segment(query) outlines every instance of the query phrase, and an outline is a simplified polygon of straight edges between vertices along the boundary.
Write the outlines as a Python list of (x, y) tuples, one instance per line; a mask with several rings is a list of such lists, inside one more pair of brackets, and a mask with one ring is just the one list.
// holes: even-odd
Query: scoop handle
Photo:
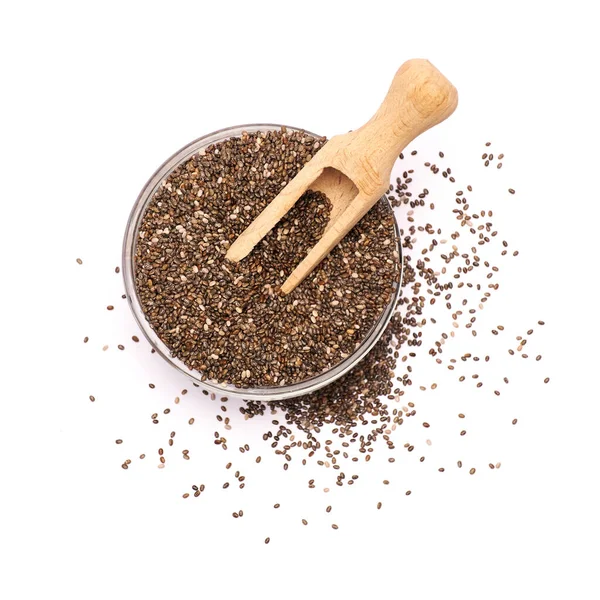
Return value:
[(408, 144), (420, 134), (449, 117), (454, 111), (458, 102), (458, 91), (441, 72), (426, 59), (412, 59), (405, 62), (397, 71), (386, 96), (376, 113), (368, 122), (355, 132), (353, 153), (360, 152), (358, 146), (363, 146), (363, 151), (378, 168), (383, 180), (387, 181), (393, 165), (398, 156)]

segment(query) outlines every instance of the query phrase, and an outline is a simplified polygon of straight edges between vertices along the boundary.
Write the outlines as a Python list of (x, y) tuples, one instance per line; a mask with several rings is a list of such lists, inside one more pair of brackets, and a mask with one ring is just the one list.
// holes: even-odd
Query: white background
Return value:
[[(599, 598), (598, 292), (596, 252), (598, 225), (598, 37), (591, 2), (371, 2), (14, 2), (0, 8), (0, 115), (3, 356), (0, 382), (2, 469), (0, 476), (0, 598), (100, 598), (233, 597), (579, 598)], [(313, 466), (301, 467), (299, 453), (287, 474), (262, 438), (266, 420), (244, 424), (234, 404), (228, 413), (235, 423), (227, 453), (212, 444), (217, 407), (130, 336), (138, 332), (123, 300), (120, 277), (115, 275), (126, 218), (141, 186), (166, 157), (196, 137), (230, 125), (266, 121), (300, 126), (327, 135), (344, 132), (365, 122), (380, 102), (398, 65), (410, 57), (428, 57), (459, 88), (459, 107), (452, 119), (415, 142), (421, 156), (443, 149), (496, 212), (501, 233), (521, 251), (518, 260), (505, 261), (487, 327), (503, 322), (513, 335), (544, 319), (529, 343), (545, 357), (537, 364), (505, 363), (506, 344), (497, 346), (512, 380), (499, 400), (464, 392), (446, 372), (418, 372), (411, 393), (418, 409), (416, 422), (397, 432), (398, 459), (392, 466), (381, 446), (356, 486), (322, 491), (332, 476)], [(503, 171), (484, 171), (479, 157), (488, 138), (507, 157)], [(221, 490), (228, 459), (248, 476), (246, 489)], [(158, 470), (156, 450), (177, 429), (176, 449), (164, 470)], [(401, 450), (406, 440), (428, 455), (423, 465)], [(205, 481), (205, 495), (183, 501), (181, 493)], [(417, 384), (439, 380), (438, 391), (419, 395)], [(457, 411), (467, 412), (465, 438), (458, 437)], [(167, 407), (173, 411), (155, 427), (148, 416)], [(176, 407), (172, 401), (184, 386), (191, 390)], [(185, 445), (193, 458), (185, 463), (177, 454)], [(241, 455), (236, 446), (249, 441), (252, 452)], [(128, 471), (119, 468), (127, 456), (134, 461)], [(317, 490), (306, 489), (310, 477), (317, 477)], [(244, 519), (233, 519), (230, 512), (243, 508)], [(501, 460), (502, 469), (489, 471), (487, 465)]]

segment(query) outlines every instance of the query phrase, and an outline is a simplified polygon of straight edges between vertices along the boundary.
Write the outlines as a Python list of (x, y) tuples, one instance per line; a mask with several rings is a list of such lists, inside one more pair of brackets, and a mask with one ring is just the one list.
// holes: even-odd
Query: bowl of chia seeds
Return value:
[(229, 246), (327, 140), (301, 129), (273, 124), (254, 124), (223, 129), (193, 141), (169, 158), (151, 177), (138, 196), (127, 223), (123, 248), (123, 272), (127, 298), (135, 318), (154, 350), (177, 369), (209, 392), (252, 400), (284, 400), (311, 393), (344, 375), (366, 356), (388, 325), (399, 297), (402, 262), (400, 235), (392, 209), (385, 195), (299, 287), (286, 296), (278, 288), (327, 228), (331, 205), (322, 193), (309, 190), (245, 259), (235, 264), (224, 258)]

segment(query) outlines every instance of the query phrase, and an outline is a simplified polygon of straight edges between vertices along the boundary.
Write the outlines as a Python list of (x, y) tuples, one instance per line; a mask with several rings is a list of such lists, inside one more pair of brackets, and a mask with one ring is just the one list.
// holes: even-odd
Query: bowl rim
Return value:
[(404, 262), (399, 228), (394, 211), (385, 193), (382, 197), (392, 214), (395, 232), (398, 241), (399, 273), (390, 301), (355, 351), (330, 369), (300, 382), (276, 387), (245, 388), (222, 384), (201, 377), (201, 372), (190, 369), (177, 357), (172, 356), (168, 347), (151, 327), (142, 309), (135, 283), (135, 255), (139, 228), (148, 204), (161, 183), (172, 170), (203, 148), (239, 136), (244, 132), (251, 133), (285, 129), (294, 132), (304, 133), (316, 138), (324, 137), (302, 128), (274, 123), (253, 123), (223, 128), (197, 138), (176, 151), (159, 166), (140, 191), (129, 215), (123, 240), (122, 253), (122, 271), (127, 301), (137, 324), (153, 349), (173, 367), (201, 388), (221, 396), (266, 402), (291, 399), (306, 395), (334, 382), (352, 369), (364, 358), (377, 342), (392, 318), (401, 293)]

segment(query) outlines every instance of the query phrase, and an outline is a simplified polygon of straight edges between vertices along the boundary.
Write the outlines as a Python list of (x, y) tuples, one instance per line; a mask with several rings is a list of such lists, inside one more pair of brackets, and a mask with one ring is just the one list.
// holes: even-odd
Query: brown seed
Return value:
[(95, 402), (95, 398), (92, 394), (91, 396), (90, 394), (89, 399), (91, 402)]
[(132, 335), (132, 340), (136, 343), (140, 342), (139, 341), (139, 338), (138, 337), (134, 335), (133, 337)]
[(188, 422), (190, 425), (194, 424), (195, 420), (194, 418), (190, 418)]
[(118, 266), (116, 267), (115, 268), (115, 273), (118, 273), (116, 274), (120, 273), (120, 267)]
[(307, 525), (308, 523), (309, 522), (305, 519), (302, 519), (302, 521), (303, 525)]
[(412, 491), (411, 493), (411, 490), (407, 490), (405, 493), (406, 496), (411, 495)]
[(274, 503), (274, 508), (277, 509), (281, 506), (279, 505), (281, 504), (277, 503), (275, 505)]
[(81, 258), (77, 258), (76, 260), (77, 264), (82, 265), (83, 263), (83, 262)]
[(123, 442), (123, 440), (122, 439), (118, 439), (114, 442), (117, 444), (122, 444)]
[(336, 530), (339, 529), (339, 528), (337, 524), (332, 524), (332, 528)]
[(545, 381), (543, 382), (547, 384), (550, 380), (549, 376), (548, 378), (547, 376), (544, 380)]
[(508, 189), (508, 190), (510, 194), (515, 194), (515, 190), (511, 188)]
[(123, 345), (119, 344), (118, 347), (119, 350), (123, 350), (125, 349)]
[(270, 540), (270, 537), (266, 537), (268, 538), (265, 538), (265, 544), (269, 544)]
[(517, 424), (517, 420), (516, 418), (512, 420), (512, 424), (514, 425)]
[(107, 310), (111, 311), (114, 310), (114, 306), (112, 305), (108, 305), (107, 308)]
[(155, 384), (151, 383), (149, 383), (150, 390), (151, 389), (155, 389)]
[(86, 343), (89, 341), (89, 337), (86, 336), (86, 338), (85, 336), (83, 342)]
[(476, 469), (475, 468), (471, 468), (469, 472), (471, 475), (475, 473), (476, 471)]
[(377, 508), (378, 510), (381, 509), (382, 505), (382, 503), (380, 502), (377, 503)]

